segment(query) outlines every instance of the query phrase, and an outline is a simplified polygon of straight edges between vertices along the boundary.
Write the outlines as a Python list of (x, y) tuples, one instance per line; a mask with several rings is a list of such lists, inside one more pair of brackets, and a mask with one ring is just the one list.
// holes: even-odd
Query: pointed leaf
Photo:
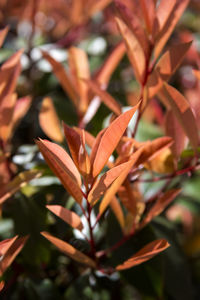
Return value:
[(88, 196), (88, 200), (92, 205), (97, 202), (96, 201), (100, 199), (100, 198), (106, 191), (109, 187), (119, 176), (127, 167), (130, 163), (128, 162), (126, 162), (114, 167), (108, 171), (98, 179), (96, 181), (89, 193)]
[(134, 34), (123, 21), (121, 18), (116, 18), (117, 25), (120, 32), (125, 42), (127, 49), (127, 53), (130, 61), (134, 70), (137, 80), (141, 83), (143, 83), (146, 66), (146, 60), (144, 52), (142, 48)]
[(74, 247), (67, 243), (53, 236), (46, 232), (41, 232), (41, 234), (53, 244), (61, 251), (73, 259), (79, 262), (87, 265), (93, 268), (95, 268), (96, 264), (95, 263), (92, 259), (76, 249)]
[(18, 175), (11, 181), (3, 187), (1, 188), (0, 197), (0, 204), (1, 204), (15, 193), (22, 187), (27, 184), (27, 183), (33, 179), (38, 178), (40, 175), (41, 177), (41, 172), (39, 172), (35, 170), (28, 170), (30, 171), (26, 171), (22, 172)]
[(168, 242), (166, 240), (162, 239), (158, 240), (156, 240), (150, 243), (145, 246), (139, 251), (129, 259), (122, 264), (117, 266), (116, 269), (117, 270), (119, 271), (131, 268), (144, 262), (145, 262), (166, 249), (170, 246)]
[(189, 2), (189, 0), (176, 0), (176, 1), (175, 5), (168, 18), (167, 21), (165, 19), (165, 24), (163, 28), (158, 35), (156, 42), (155, 51), (154, 50), (155, 58), (158, 58), (162, 50), (165, 45), (178, 21), (186, 8)]
[(50, 142), (46, 140), (40, 140), (36, 142), (41, 152), (49, 166), (56, 175), (60, 180), (65, 188), (74, 198), (78, 203), (82, 203), (82, 193), (80, 188), (81, 186), (81, 178), (79, 173), (76, 167), (71, 158), (63, 148), (56, 144)]
[(123, 229), (125, 225), (125, 220), (123, 211), (117, 198), (115, 197), (114, 196), (110, 203), (110, 206), (117, 219), (119, 223), (121, 228)]
[(0, 262), (0, 276), (2, 276), (2, 275), (10, 265), (21, 250), (26, 242), (28, 238), (28, 236), (27, 236), (20, 238), (16, 239), (12, 245), (11, 245), (3, 256)]
[(99, 96), (102, 102), (112, 111), (118, 116), (121, 114), (121, 107), (119, 103), (107, 92), (101, 89), (95, 81), (90, 80), (90, 82), (88, 79), (87, 83), (89, 87), (95, 95)]
[(57, 142), (63, 142), (63, 136), (59, 120), (54, 106), (51, 98), (47, 97), (45, 97), (42, 102), (42, 103), (39, 114), (39, 122), (42, 129), (47, 136), (53, 140)]
[(153, 29), (155, 20), (155, 16), (156, 11), (155, 2), (154, 0), (140, 0), (140, 3), (142, 10), (145, 22), (147, 30), (149, 34), (152, 34)]
[(96, 81), (100, 84), (101, 87), (106, 88), (113, 73), (116, 69), (117, 66), (126, 52), (126, 48), (125, 47), (124, 42), (120, 42), (113, 50), (104, 63), (98, 72), (95, 74), (94, 79)]
[(120, 15), (120, 16), (126, 24), (134, 34), (141, 46), (144, 52), (146, 57), (148, 57), (149, 53), (149, 43), (147, 35), (145, 31), (141, 22), (141, 21), (137, 15), (132, 13), (129, 8), (124, 5), (123, 1), (119, 0), (115, 0), (115, 4)]
[(77, 230), (82, 230), (83, 228), (83, 226), (80, 218), (76, 213), (65, 208), (59, 205), (46, 205), (47, 208), (56, 215), (60, 218), (65, 222), (74, 228), (79, 229)]
[(4, 29), (0, 30), (0, 47), (1, 47), (3, 43), (8, 32), (9, 28), (7, 25)]
[(78, 98), (75, 89), (72, 84), (72, 83), (65, 70), (61, 63), (58, 62), (54, 59), (46, 52), (42, 51), (43, 56), (51, 65), (53, 69), (53, 71), (55, 75), (59, 81), (65, 92), (67, 93), (74, 104), (76, 107), (78, 104)]
[(148, 84), (148, 94), (149, 98), (151, 98), (159, 91), (163, 84), (163, 82), (168, 81), (169, 79), (176, 70), (182, 61), (185, 55), (189, 49), (191, 45), (191, 42), (187, 42), (189, 43), (184, 43), (172, 46), (164, 53), (158, 62), (154, 70), (150, 76), (149, 75)]
[(174, 112), (180, 123), (180, 124), (188, 137), (194, 149), (196, 149), (198, 145), (198, 131), (196, 123), (195, 118), (188, 102), (183, 95), (179, 93), (176, 89), (171, 86), (167, 84), (164, 84), (163, 90), (159, 92), (159, 96), (164, 103), (167, 103), (171, 108), (173, 112)]
[(180, 192), (182, 190), (178, 189), (173, 189), (171, 190), (170, 190), (165, 193), (159, 198), (151, 208), (141, 223), (139, 227), (140, 229), (142, 228), (154, 218), (160, 214), (175, 198)]
[(176, 3), (176, 1), (161, 0), (159, 3), (157, 10), (157, 14), (158, 28), (158, 32), (160, 32), (163, 28), (165, 25), (167, 21), (170, 17), (170, 15), (172, 12)]
[(25, 116), (30, 107), (32, 102), (32, 98), (28, 96), (26, 96), (18, 99), (15, 105), (13, 119), (13, 128), (15, 129), (16, 127), (24, 116)]
[(128, 111), (119, 116), (118, 118), (114, 120), (106, 130), (101, 139), (98, 147), (94, 161), (93, 170), (93, 176), (96, 177), (101, 171), (105, 165), (109, 158), (112, 153), (116, 147), (125, 131), (133, 115), (139, 107), (139, 102), (137, 105)]

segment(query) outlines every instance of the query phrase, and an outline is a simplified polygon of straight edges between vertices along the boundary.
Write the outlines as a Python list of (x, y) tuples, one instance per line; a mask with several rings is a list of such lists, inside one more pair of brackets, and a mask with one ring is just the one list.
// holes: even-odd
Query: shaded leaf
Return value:
[(59, 205), (46, 205), (47, 208), (56, 215), (60, 218), (65, 222), (74, 228), (81, 230), (83, 229), (83, 226), (80, 218), (76, 213), (65, 208)]
[(0, 30), (0, 47), (1, 47), (3, 43), (8, 32), (9, 28), (7, 25), (4, 29)]
[(155, 19), (156, 14), (155, 16), (156, 11), (155, 2), (154, 0), (140, 0), (140, 3), (142, 10), (145, 22), (148, 33), (151, 34), (153, 30)]
[(125, 222), (124, 214), (119, 202), (117, 198), (114, 196), (110, 203), (110, 206), (116, 217), (122, 229), (124, 228)]
[(119, 271), (131, 268), (144, 262), (152, 258), (156, 255), (168, 248), (170, 246), (168, 242), (166, 240), (162, 239), (158, 240), (156, 240), (150, 243), (145, 246), (139, 251), (129, 259), (122, 264), (117, 266), (116, 269), (117, 270)]
[(41, 232), (41, 234), (53, 244), (61, 251), (73, 259), (79, 262), (87, 265), (93, 268), (95, 268), (96, 265), (94, 261), (90, 258), (81, 252), (79, 251), (69, 244), (53, 236), (46, 232)]

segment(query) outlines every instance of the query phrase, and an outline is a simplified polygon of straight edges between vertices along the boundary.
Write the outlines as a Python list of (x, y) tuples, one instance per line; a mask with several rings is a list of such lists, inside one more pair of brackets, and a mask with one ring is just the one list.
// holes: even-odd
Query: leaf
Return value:
[(0, 276), (2, 276), (2, 275), (10, 265), (21, 250), (26, 242), (28, 238), (28, 236), (27, 236), (16, 239), (11, 245), (3, 256), (0, 262)]
[(65, 70), (61, 63), (58, 62), (54, 59), (46, 52), (42, 51), (43, 56), (51, 65), (53, 69), (53, 71), (55, 75), (59, 81), (64, 90), (69, 96), (72, 101), (77, 108), (78, 105), (78, 99), (77, 94), (74, 87), (73, 87), (72, 83)]
[(171, 146), (171, 150), (174, 156), (178, 159), (183, 151), (186, 144), (186, 139), (187, 139), (185, 134), (174, 113), (173, 114), (172, 110), (168, 110), (166, 113), (165, 120), (165, 127), (166, 135), (172, 137), (173, 141), (173, 143)]
[(155, 2), (154, 0), (140, 0), (140, 3), (142, 10), (145, 22), (147, 30), (149, 34), (152, 34), (155, 20), (156, 14), (155, 16), (156, 11)]
[(165, 20), (164, 26), (157, 36), (155, 48), (154, 52), (155, 58), (158, 58), (162, 50), (175, 27), (177, 23), (187, 6), (189, 2), (189, 0), (176, 0), (175, 5), (173, 9), (170, 13), (168, 17), (167, 21)]
[(169, 85), (165, 83), (163, 88), (161, 92), (159, 92), (159, 96), (164, 103), (164, 104), (167, 103), (175, 114), (179, 121), (185, 133), (188, 137), (191, 143), (195, 150), (198, 146), (198, 131), (196, 123), (195, 118), (188, 102), (183, 95), (179, 93), (176, 89)]
[(156, 240), (150, 243), (145, 246), (139, 251), (135, 254), (129, 259), (122, 264), (117, 266), (115, 270), (119, 271), (131, 268), (144, 262), (145, 262), (166, 249), (170, 246), (168, 242), (166, 240), (162, 239), (158, 240)]
[(168, 81), (172, 75), (176, 70), (182, 61), (185, 55), (189, 49), (191, 45), (192, 41), (187, 43), (183, 43), (175, 45), (169, 48), (162, 56), (156, 65), (155, 69), (154, 70), (149, 77), (148, 82), (148, 94), (149, 98), (152, 98), (160, 89), (163, 85), (163, 82)]
[(90, 191), (88, 195), (88, 200), (92, 205), (97, 202), (96, 201), (100, 199), (100, 198), (105, 192), (109, 187), (119, 176), (130, 164), (129, 162), (124, 162), (126, 163), (123, 163), (114, 167), (108, 171), (98, 179), (95, 182), (95, 183)]
[(114, 120), (106, 130), (101, 139), (98, 147), (94, 161), (93, 168), (93, 177), (96, 177), (101, 171), (119, 142), (129, 123), (133, 115), (139, 107), (139, 102), (138, 104), (128, 111), (119, 116), (118, 118)]
[(13, 117), (13, 128), (17, 128), (16, 127), (19, 123), (21, 120), (26, 114), (29, 109), (32, 102), (32, 98), (28, 96), (25, 96), (27, 97), (18, 98), (15, 104), (14, 112)]
[(150, 142), (148, 142), (131, 155), (130, 159), (127, 163), (127, 167), (113, 183), (110, 187), (106, 192), (100, 204), (99, 209), (99, 213), (102, 214), (110, 203), (115, 195), (118, 191), (120, 187), (123, 183), (131, 169), (134, 165), (134, 168), (138, 167), (139, 165), (144, 163), (149, 159), (151, 159), (155, 157), (160, 151), (166, 147), (169, 147), (171, 144), (171, 138), (165, 137), (161, 138), (159, 138), (154, 141)]
[(157, 10), (157, 15), (158, 27), (157, 31), (160, 32), (163, 28), (165, 25), (167, 21), (170, 17), (170, 15), (172, 12), (176, 3), (176, 1), (161, 0), (159, 3)]
[(21, 56), (23, 51), (21, 50), (19, 50), (13, 55), (1, 66), (0, 71), (0, 104), (6, 95), (11, 94), (14, 92), (16, 85), (17, 80), (21, 69), (20, 62)]
[(137, 78), (138, 82), (143, 83), (146, 66), (146, 60), (144, 52), (142, 48), (134, 34), (123, 21), (120, 17), (115, 19), (116, 20), (119, 31), (121, 34), (125, 42), (128, 56), (134, 70), (136, 78)]
[(124, 43), (125, 42), (120, 42), (113, 50), (104, 63), (95, 75), (94, 78), (95, 81), (99, 83), (101, 87), (105, 89), (106, 88), (113, 73), (116, 69), (117, 66), (124, 55), (126, 51), (126, 49)]
[(110, 203), (110, 206), (116, 217), (122, 229), (124, 228), (125, 224), (125, 220), (123, 211), (119, 203), (118, 199), (114, 196)]
[(69, 60), (70, 72), (72, 76), (74, 85), (76, 88), (80, 97), (78, 106), (79, 110), (83, 113), (86, 112), (89, 102), (88, 87), (86, 83), (81, 79), (90, 79), (90, 74), (88, 58), (86, 52), (79, 48), (73, 47), (71, 47), (68, 52), (69, 54)]
[(81, 178), (79, 173), (76, 167), (71, 158), (63, 148), (58, 145), (53, 143), (46, 140), (40, 140), (36, 142), (41, 152), (49, 166), (56, 175), (60, 180), (65, 188), (74, 198), (78, 203), (82, 203), (82, 193), (80, 188), (81, 186)]
[(73, 259), (79, 262), (87, 265), (93, 268), (95, 268), (96, 264), (92, 259), (76, 249), (74, 247), (67, 243), (53, 236), (46, 232), (41, 232), (41, 234), (53, 244), (61, 251)]
[(63, 220), (65, 222), (74, 228), (79, 229), (77, 230), (82, 230), (83, 228), (83, 226), (80, 217), (75, 213), (74, 212), (67, 209), (59, 205), (46, 205), (47, 208), (57, 216)]
[(193, 70), (193, 74), (195, 75), (198, 80), (200, 80), (200, 70)]
[(174, 199), (180, 192), (182, 190), (178, 189), (173, 189), (166, 192), (157, 200), (156, 200), (154, 204), (149, 211), (140, 224), (139, 228), (141, 229), (142, 228), (154, 218), (160, 214)]
[(54, 106), (51, 98), (47, 97), (45, 97), (42, 102), (42, 103), (39, 114), (39, 122), (42, 129), (47, 136), (53, 140), (57, 142), (62, 143), (63, 141), (63, 136), (59, 120)]
[(12, 244), (13, 244), (18, 237), (19, 236), (15, 236), (15, 237), (1, 241), (0, 244), (0, 256), (4, 255)]
[(5, 39), (5, 38), (7, 35), (9, 28), (7, 25), (4, 29), (0, 30), (0, 46), (1, 48), (3, 43)]
[(14, 113), (14, 107), (16, 102), (17, 96), (16, 94), (8, 94), (8, 95), (4, 97), (1, 103), (0, 110), (0, 138), (5, 142), (11, 138), (12, 131), (13, 127), (12, 121)]
[(99, 96), (102, 102), (113, 112), (118, 116), (121, 114), (121, 107), (119, 103), (107, 92), (101, 89), (95, 81), (89, 80), (87, 81), (86, 81), (89, 87), (95, 95)]
[(137, 14), (133, 14), (129, 9), (129, 8), (125, 6), (123, 2), (119, 0), (115, 0), (115, 5), (117, 8), (118, 13), (119, 11), (120, 16), (126, 24), (134, 34), (141, 46), (144, 52), (146, 57), (148, 57), (149, 53), (149, 43), (147, 35)]
[(5, 185), (1, 188), (0, 197), (0, 204), (1, 204), (15, 193), (22, 187), (26, 184), (33, 179), (37, 178), (37, 177), (41, 176), (41, 172), (40, 172), (33, 170), (28, 170), (30, 171), (26, 171), (22, 172), (19, 174), (11, 181), (7, 184)]

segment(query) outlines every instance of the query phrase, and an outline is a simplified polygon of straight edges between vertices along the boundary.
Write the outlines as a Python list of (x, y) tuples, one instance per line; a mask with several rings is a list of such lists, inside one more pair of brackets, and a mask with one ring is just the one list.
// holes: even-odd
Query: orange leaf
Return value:
[(3, 187), (1, 188), (0, 197), (0, 204), (1, 204), (15, 193), (22, 187), (26, 184), (33, 179), (38, 178), (40, 175), (41, 177), (41, 172), (39, 172), (35, 170), (28, 170), (30, 171), (26, 171), (22, 172), (19, 174), (11, 181)]
[(117, 266), (116, 269), (117, 270), (119, 271), (131, 268), (144, 262), (145, 262), (166, 249), (170, 246), (168, 242), (166, 240), (162, 239), (158, 240), (156, 240), (150, 243), (145, 246), (139, 251), (135, 254), (129, 259), (122, 264)]
[(8, 32), (9, 28), (7, 25), (4, 29), (0, 30), (0, 47), (1, 47), (3, 43)]
[(10, 265), (21, 250), (26, 242), (28, 238), (28, 236), (24, 236), (26, 237), (19, 238), (14, 241), (5, 253), (2, 258), (0, 262), (0, 276), (2, 276), (2, 275)]
[(67, 209), (59, 205), (46, 205), (47, 208), (57, 216), (63, 220), (65, 222), (74, 228), (79, 229), (77, 230), (82, 230), (83, 228), (83, 226), (80, 217), (75, 213), (74, 212)]
[(200, 80), (200, 71), (198, 70), (193, 70), (193, 72), (197, 79)]
[(165, 25), (167, 21), (170, 17), (170, 15), (172, 12), (176, 3), (176, 1), (161, 0), (159, 3), (157, 10), (157, 14), (158, 28), (158, 32), (160, 32), (162, 30)]
[(166, 135), (172, 137), (173, 141), (173, 143), (171, 147), (171, 150), (174, 156), (178, 159), (180, 155), (184, 149), (186, 142), (187, 139), (185, 134), (175, 115), (172, 111), (173, 110), (169, 110), (166, 112), (165, 121), (165, 125)]
[(100, 179), (97, 179), (95, 183), (90, 191), (88, 195), (88, 201), (92, 204), (96, 203), (109, 187), (120, 175), (130, 164), (130, 162), (126, 162), (116, 166), (109, 170), (103, 175), (102, 175)]
[(142, 10), (145, 22), (148, 33), (151, 34), (153, 30), (155, 19), (156, 14), (155, 16), (156, 11), (155, 2), (154, 0), (140, 0), (140, 3)]
[(59, 81), (65, 92), (67, 93), (74, 104), (76, 107), (78, 104), (78, 98), (75, 89), (72, 84), (72, 83), (65, 70), (61, 63), (58, 62), (54, 59), (46, 52), (42, 51), (43, 56), (51, 65), (53, 69), (53, 71), (55, 75)]
[(185, 133), (188, 137), (194, 149), (196, 149), (198, 145), (198, 131), (196, 123), (195, 118), (188, 102), (183, 95), (179, 93), (176, 89), (169, 85), (165, 83), (163, 89), (159, 92), (159, 96), (164, 103), (164, 104), (167, 103), (175, 114), (179, 121)]
[(141, 229), (142, 228), (154, 218), (160, 214), (174, 199), (180, 192), (182, 190), (178, 189), (173, 189), (171, 190), (170, 190), (165, 193), (159, 198), (151, 208), (141, 223), (139, 228)]
[(184, 57), (191, 45), (191, 42), (187, 42), (189, 43), (184, 43), (172, 46), (163, 54), (156, 66), (153, 72), (149, 77), (148, 82), (148, 94), (149, 98), (151, 98), (159, 91), (162, 86), (164, 81), (168, 81), (169, 79), (176, 70), (182, 61)]
[(21, 120), (26, 114), (29, 109), (32, 102), (32, 98), (28, 96), (20, 98), (16, 101), (16, 102), (14, 110), (13, 121), (13, 128), (17, 128), (16, 127), (19, 123)]
[(87, 83), (89, 87), (93, 92), (95, 95), (99, 96), (102, 102), (112, 111), (118, 116), (121, 114), (121, 107), (119, 103), (107, 92), (101, 89), (95, 81), (89, 80), (88, 79)]
[(116, 217), (122, 229), (124, 228), (125, 223), (124, 214), (122, 209), (117, 198), (114, 196), (110, 203), (110, 206)]
[(98, 82), (102, 88), (106, 88), (111, 77), (117, 66), (124, 55), (126, 51), (126, 49), (124, 43), (125, 42), (120, 42), (113, 50), (106, 60), (102, 66), (95, 75), (94, 78), (94, 80)]
[(119, 116), (118, 118), (114, 120), (106, 130), (101, 139), (98, 147), (94, 161), (93, 168), (93, 177), (96, 177), (101, 171), (107, 162), (109, 158), (119, 142), (127, 127), (134, 113), (135, 113), (139, 106), (139, 104), (137, 104), (137, 105), (128, 111)]
[(17, 80), (21, 69), (20, 61), (23, 50), (19, 50), (13, 55), (1, 66), (0, 73), (0, 103), (6, 95), (11, 94), (14, 92), (16, 85)]
[(178, 0), (174, 1), (167, 1), (170, 2), (175, 2), (175, 5), (173, 9), (170, 13), (166, 21), (166, 18), (165, 21), (164, 26), (162, 29), (159, 33), (156, 40), (155, 51), (154, 49), (155, 58), (158, 58), (162, 50), (165, 45), (178, 21), (186, 8), (189, 2), (189, 0)]
[(149, 43), (147, 35), (144, 29), (143, 28), (141, 21), (137, 15), (138, 14), (133, 14), (128, 7), (127, 8), (121, 0), (115, 0), (115, 4), (120, 15), (123, 20), (126, 24), (131, 30), (134, 34), (141, 46), (144, 52), (146, 57), (148, 57), (149, 53)]
[(88, 58), (86, 52), (79, 48), (73, 47), (72, 46), (69, 50), (69, 60), (70, 72), (73, 78), (73, 82), (78, 92), (80, 99), (79, 105), (79, 109), (83, 114), (87, 109), (89, 101), (88, 88), (87, 83), (80, 79), (90, 79), (90, 74)]
[(63, 136), (59, 120), (54, 106), (51, 98), (47, 97), (45, 97), (42, 102), (39, 115), (39, 122), (42, 129), (47, 136), (53, 140), (57, 142), (63, 142)]
[(121, 18), (116, 18), (117, 25), (120, 32), (125, 42), (127, 49), (127, 53), (130, 61), (134, 70), (137, 80), (141, 83), (143, 82), (146, 66), (146, 60), (145, 56), (144, 51), (142, 48), (135, 35), (123, 21)]
[(48, 164), (52, 170), (60, 180), (65, 188), (74, 198), (78, 203), (82, 203), (82, 193), (80, 188), (81, 186), (81, 178), (79, 173), (71, 158), (63, 148), (56, 144), (50, 142), (46, 140), (40, 140), (36, 142), (41, 152)]
[(16, 102), (17, 96), (16, 94), (9, 94), (3, 98), (1, 103), (0, 110), (0, 138), (5, 142), (11, 138), (12, 133), (13, 125), (12, 121), (14, 113), (14, 107)]
[(73, 259), (79, 262), (87, 265), (93, 268), (95, 268), (96, 264), (95, 263), (92, 259), (76, 249), (74, 247), (67, 243), (53, 236), (46, 232), (41, 232), (41, 234), (53, 244), (61, 251)]

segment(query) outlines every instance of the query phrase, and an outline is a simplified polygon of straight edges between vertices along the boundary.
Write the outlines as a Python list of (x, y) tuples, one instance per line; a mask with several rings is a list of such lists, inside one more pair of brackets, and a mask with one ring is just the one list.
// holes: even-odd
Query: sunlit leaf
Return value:
[(7, 199), (10, 197), (22, 187), (29, 182), (29, 181), (38, 177), (41, 176), (41, 172), (40, 172), (33, 170), (28, 170), (30, 171), (26, 171), (22, 172), (18, 175), (11, 181), (7, 184), (5, 185), (1, 188), (0, 197), (0, 204), (1, 204)]
[(76, 213), (65, 208), (59, 205), (46, 205), (47, 208), (56, 215), (60, 218), (65, 222), (74, 228), (81, 230), (83, 229), (83, 226), (80, 218)]
[(144, 262), (152, 258), (156, 255), (168, 248), (170, 246), (168, 242), (166, 240), (162, 239), (158, 240), (156, 240), (150, 243), (145, 246), (139, 251), (135, 254), (129, 259), (122, 264), (117, 266), (116, 269), (117, 270), (119, 271), (131, 268)]
[(48, 164), (52, 170), (61, 181), (63, 185), (66, 189), (74, 198), (78, 203), (82, 203), (82, 193), (80, 188), (81, 186), (81, 178), (79, 173), (76, 167), (71, 158), (63, 148), (56, 144), (50, 142), (46, 140), (40, 140), (36, 142), (40, 150)]
[(155, 15), (156, 11), (155, 2), (154, 0), (140, 0), (140, 3), (142, 10), (145, 22), (148, 33), (151, 34), (153, 30), (155, 19)]
[(53, 236), (46, 232), (41, 232), (41, 234), (53, 244), (61, 251), (73, 259), (79, 262), (87, 265), (93, 268), (95, 268), (96, 265), (94, 261), (90, 258), (81, 252), (79, 251), (69, 244)]
[(51, 98), (47, 97), (45, 97), (42, 102), (39, 115), (39, 122), (42, 129), (47, 136), (53, 140), (61, 143), (63, 140), (63, 136), (59, 119), (58, 118), (56, 111)]
[(167, 84), (165, 84), (163, 89), (159, 92), (159, 96), (164, 103), (169, 105), (175, 114), (179, 121), (185, 133), (188, 137), (193, 147), (196, 149), (198, 145), (198, 131), (196, 123), (195, 118), (188, 102), (183, 95), (174, 88), (171, 86)]
[(106, 130), (101, 139), (98, 147), (94, 161), (93, 168), (93, 176), (95, 177), (99, 174), (106, 163), (119, 142), (129, 123), (133, 115), (136, 111), (138, 108), (139, 104), (137, 104), (137, 105), (128, 111), (119, 116), (116, 120), (114, 120)]
[(127, 49), (127, 53), (130, 61), (133, 67), (135, 74), (136, 77), (139, 82), (142, 83), (144, 79), (145, 70), (146, 66), (146, 60), (144, 52), (142, 48), (134, 34), (123, 21), (122, 19), (117, 17), (116, 20), (118, 28), (125, 42)]

